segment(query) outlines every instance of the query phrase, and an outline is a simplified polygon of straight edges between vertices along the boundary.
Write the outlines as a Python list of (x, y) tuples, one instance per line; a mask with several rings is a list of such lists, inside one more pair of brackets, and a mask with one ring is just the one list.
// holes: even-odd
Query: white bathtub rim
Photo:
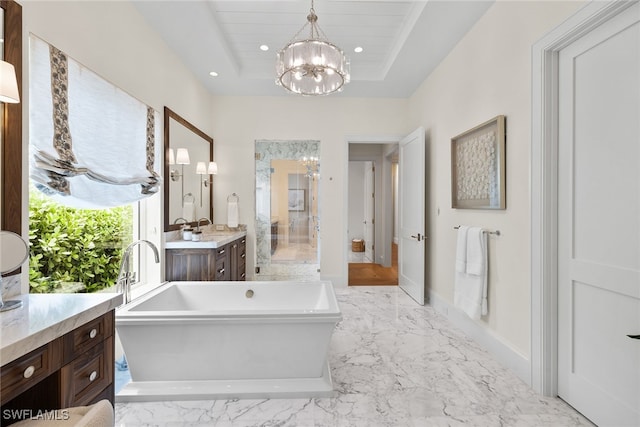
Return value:
[(334, 389), (328, 361), (321, 377), (315, 378), (250, 379), (236, 380), (169, 381), (132, 381), (126, 384), (115, 396), (115, 402), (137, 402), (224, 399), (259, 399), (266, 398), (270, 399), (281, 398), (330, 398), (338, 395)]
[(259, 324), (263, 325), (268, 324), (289, 323), (294, 322), (299, 324), (314, 323), (339, 323), (343, 318), (341, 314), (331, 313), (326, 314), (322, 313), (306, 314), (302, 315), (299, 313), (288, 315), (280, 313), (272, 315), (268, 315), (263, 313), (257, 314), (231, 314), (227, 315), (217, 314), (210, 312), (177, 311), (173, 312), (169, 311), (165, 311), (155, 315), (147, 312), (143, 315), (138, 316), (116, 317), (116, 326), (150, 325), (166, 323), (186, 325), (193, 324), (205, 324), (209, 323), (222, 324)]
[(175, 285), (185, 284), (203, 286), (227, 286), (252, 288), (282, 284), (291, 284), (296, 282), (290, 281), (256, 282), (218, 282), (168, 281), (149, 292), (138, 297), (127, 304), (119, 307), (116, 311), (116, 324), (139, 324), (143, 321), (161, 321), (169, 319), (173, 321), (195, 320), (208, 318), (218, 321), (225, 321), (226, 319), (249, 320), (258, 318), (276, 321), (296, 320), (300, 318), (312, 321), (328, 320), (338, 322), (343, 318), (331, 282), (326, 281), (304, 282), (301, 286), (312, 283), (324, 285), (329, 295), (330, 308), (322, 309), (287, 310), (210, 310), (136, 310), (137, 306), (165, 291)]

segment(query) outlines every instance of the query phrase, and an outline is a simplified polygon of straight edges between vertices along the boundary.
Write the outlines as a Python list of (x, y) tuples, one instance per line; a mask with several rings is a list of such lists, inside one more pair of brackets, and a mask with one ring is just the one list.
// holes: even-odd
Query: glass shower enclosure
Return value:
[(256, 185), (255, 189), (256, 211), (255, 225), (256, 231), (256, 277), (260, 280), (318, 280), (320, 276), (320, 220), (319, 197), (320, 173), (320, 142), (311, 140), (303, 141), (290, 141), (256, 140), (255, 145), (255, 159)]

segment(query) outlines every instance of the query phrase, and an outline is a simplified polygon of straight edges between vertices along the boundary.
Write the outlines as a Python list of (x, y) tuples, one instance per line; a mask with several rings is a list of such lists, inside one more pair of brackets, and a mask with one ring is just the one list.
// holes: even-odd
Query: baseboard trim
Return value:
[(482, 324), (473, 320), (451, 304), (432, 292), (429, 292), (429, 300), (428, 304), (433, 307), (436, 311), (444, 316), (455, 326), (460, 329), (468, 336), (475, 341), (495, 358), (499, 362), (504, 366), (512, 371), (521, 379), (526, 383), (531, 386), (531, 372), (530, 361), (522, 354), (513, 348), (493, 332)]

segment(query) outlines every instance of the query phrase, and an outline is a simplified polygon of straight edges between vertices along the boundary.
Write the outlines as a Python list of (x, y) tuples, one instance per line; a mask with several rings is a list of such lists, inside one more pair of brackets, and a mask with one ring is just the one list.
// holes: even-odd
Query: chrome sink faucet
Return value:
[(183, 227), (187, 225), (190, 222), (187, 219), (180, 217), (174, 221), (174, 226), (176, 223), (177, 225), (179, 221), (182, 221), (183, 223)]
[(200, 231), (200, 224), (202, 220), (208, 221), (207, 222), (208, 224), (212, 224), (211, 220), (205, 217), (201, 218), (197, 221), (196, 228), (197, 231)]
[(144, 243), (150, 246), (154, 252), (155, 262), (159, 264), (159, 253), (157, 247), (151, 242), (147, 240), (139, 240), (130, 244), (125, 250), (120, 266), (116, 287), (116, 291), (123, 294), (123, 304), (129, 303), (131, 299), (131, 286), (140, 281), (136, 281), (136, 276), (135, 272), (129, 271), (131, 253), (133, 248), (137, 245)]

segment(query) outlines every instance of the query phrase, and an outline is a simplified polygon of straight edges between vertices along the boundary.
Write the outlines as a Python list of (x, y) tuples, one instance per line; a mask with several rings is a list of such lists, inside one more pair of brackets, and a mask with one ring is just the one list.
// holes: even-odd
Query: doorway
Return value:
[(320, 172), (320, 141), (284, 141), (258, 140), (255, 144), (256, 194), (256, 276), (261, 280), (312, 280), (320, 278), (320, 221), (319, 198)]
[(398, 286), (398, 252), (393, 233), (393, 220), (396, 194), (393, 190), (393, 171), (398, 171), (393, 166), (394, 161), (397, 165), (397, 144), (383, 143), (350, 143), (348, 150), (348, 224), (347, 237), (348, 269), (348, 286), (377, 285)]
[(638, 94), (640, 67), (640, 9), (637, 2), (594, 2), (589, 4), (535, 45), (533, 70), (543, 70), (534, 81), (532, 160), (532, 361), (533, 386), (548, 395), (559, 396), (599, 425), (638, 425), (640, 421), (640, 341), (634, 338), (640, 330), (640, 241), (638, 211), (640, 205), (638, 140), (640, 135), (637, 119), (640, 109)]
[(375, 246), (375, 167), (373, 161), (349, 161), (349, 179), (348, 230), (350, 245), (348, 249), (350, 263), (373, 263), (374, 259), (373, 250)]

